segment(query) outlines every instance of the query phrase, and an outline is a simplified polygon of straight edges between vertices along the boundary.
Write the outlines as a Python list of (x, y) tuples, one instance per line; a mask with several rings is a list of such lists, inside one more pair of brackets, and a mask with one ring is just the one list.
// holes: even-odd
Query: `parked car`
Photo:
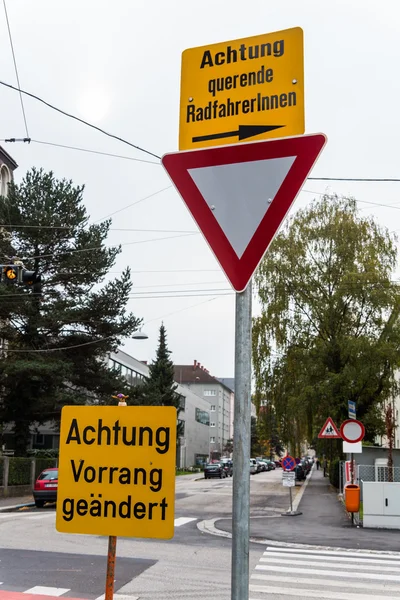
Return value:
[(268, 465), (266, 461), (264, 459), (260, 459), (259, 461), (261, 465), (261, 470), (264, 471), (268, 471), (269, 469), (268, 470)]
[(264, 463), (259, 459), (255, 459), (256, 463), (257, 473), (259, 473), (266, 469), (265, 468)]
[(49, 468), (42, 471), (38, 477), (34, 485), (33, 494), (36, 508), (42, 508), (46, 502), (54, 502), (57, 500), (58, 478), (58, 468)]
[(206, 465), (204, 471), (204, 475), (205, 479), (216, 477), (223, 478), (227, 477), (223, 464), (219, 462), (218, 463), (214, 462)]
[(254, 459), (250, 459), (250, 474), (256, 474), (257, 472), (257, 467), (256, 460)]
[(265, 459), (265, 461), (267, 465), (267, 469), (270, 470), (275, 470), (276, 467), (274, 461), (273, 461), (269, 459)]
[(304, 470), (307, 476), (310, 473), (312, 465), (311, 464), (306, 458), (302, 458), (304, 459), (301, 459), (300, 463), (303, 467)]
[(232, 477), (233, 475), (233, 464), (232, 460), (228, 459), (222, 459), (221, 462), (222, 466), (223, 465), (226, 475)]
[(282, 468), (282, 465), (280, 461), (274, 461), (276, 468)]
[(306, 472), (301, 462), (297, 464), (294, 470), (295, 470), (295, 479), (298, 481), (302, 481), (306, 479)]

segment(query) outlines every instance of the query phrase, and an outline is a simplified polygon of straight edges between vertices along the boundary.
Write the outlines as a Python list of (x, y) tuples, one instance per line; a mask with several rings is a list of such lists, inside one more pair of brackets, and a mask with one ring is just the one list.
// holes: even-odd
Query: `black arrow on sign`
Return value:
[(233, 137), (238, 137), (239, 141), (245, 139), (256, 136), (260, 134), (284, 127), (284, 125), (239, 125), (238, 130), (213, 134), (202, 136), (197, 136), (192, 138), (192, 143), (219, 139)]

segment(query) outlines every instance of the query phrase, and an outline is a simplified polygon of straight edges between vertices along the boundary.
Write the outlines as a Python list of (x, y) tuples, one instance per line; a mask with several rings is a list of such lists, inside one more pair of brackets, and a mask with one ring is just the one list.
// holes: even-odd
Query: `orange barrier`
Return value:
[(345, 488), (345, 502), (346, 510), (351, 513), (358, 512), (360, 507), (360, 487), (355, 484), (347, 484)]

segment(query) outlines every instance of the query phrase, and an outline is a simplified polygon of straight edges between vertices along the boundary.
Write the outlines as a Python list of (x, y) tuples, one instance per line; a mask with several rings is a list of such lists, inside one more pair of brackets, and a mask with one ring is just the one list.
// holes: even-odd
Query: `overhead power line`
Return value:
[(111, 138), (115, 139), (151, 156), (160, 159), (161, 157), (156, 154), (130, 142), (119, 136), (110, 133), (97, 126), (94, 125), (86, 121), (55, 106), (36, 95), (21, 89), (20, 86), (16, 87), (6, 82), (0, 81), (0, 85), (4, 86), (19, 92), (20, 93), (28, 96), (42, 103), (53, 110), (54, 110), (67, 117), (77, 121)]
[(11, 29), (9, 21), (7, 8), (6, 4), (6, 0), (3, 0), (3, 3), (8, 32), (13, 60), (16, 77), (19, 93), (22, 113), (25, 126), (26, 135), (29, 139), (29, 135), (25, 110), (22, 95), (20, 88), (20, 83), (19, 76), (16, 59), (13, 42), (12, 38)]

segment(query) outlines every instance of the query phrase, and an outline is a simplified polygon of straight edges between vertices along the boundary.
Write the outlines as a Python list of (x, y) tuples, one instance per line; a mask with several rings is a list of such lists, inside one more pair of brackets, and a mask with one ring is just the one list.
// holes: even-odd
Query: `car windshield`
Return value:
[(212, 464), (207, 464), (206, 467), (218, 467), (220, 466), (219, 463), (210, 463)]
[(58, 470), (49, 470), (47, 471), (43, 471), (38, 478), (40, 480), (57, 480), (58, 478)]

